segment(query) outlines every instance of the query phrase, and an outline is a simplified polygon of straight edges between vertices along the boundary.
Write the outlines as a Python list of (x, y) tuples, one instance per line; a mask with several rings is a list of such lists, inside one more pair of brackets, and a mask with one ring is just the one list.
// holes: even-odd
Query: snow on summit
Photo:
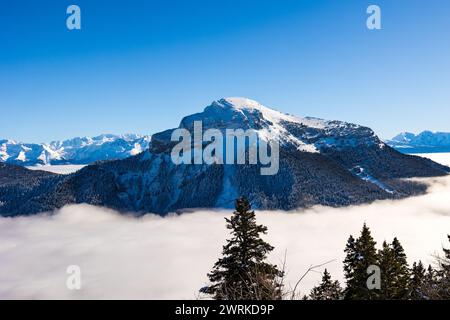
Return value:
[[(370, 129), (362, 127), (358, 125), (339, 121), (330, 121), (313, 117), (300, 117), (284, 113), (265, 106), (254, 100), (243, 97), (230, 97), (214, 101), (210, 106), (206, 107), (203, 113), (194, 115), (197, 120), (206, 120), (206, 123), (211, 122), (211, 118), (222, 121), (240, 122), (242, 127), (242, 123), (248, 123), (250, 127), (256, 130), (261, 138), (267, 141), (272, 138), (276, 138), (282, 144), (288, 144), (293, 145), (300, 151), (314, 153), (320, 152), (320, 148), (329, 145), (350, 144), (354, 143), (361, 134), (368, 136), (367, 143), (374, 143), (372, 138), (377, 139), (376, 135)], [(235, 114), (230, 119), (229, 113)], [(345, 135), (346, 139), (342, 139)]]
[[(229, 97), (214, 101), (201, 112), (184, 117), (180, 124), (180, 128), (192, 128), (194, 121), (201, 121), (205, 130), (210, 128), (222, 130), (231, 129), (252, 129), (256, 131), (260, 139), (267, 141), (274, 139), (282, 145), (290, 147), (302, 152), (319, 153), (325, 148), (341, 148), (360, 144), (384, 146), (371, 129), (357, 125), (340, 121), (331, 121), (310, 117), (300, 117), (284, 113), (268, 107), (254, 100), (243, 97)], [(131, 134), (120, 135), (103, 134), (95, 137), (79, 137), (62, 141), (55, 141), (48, 144), (19, 143), (11, 140), (0, 140), (0, 161), (27, 166), (55, 164), (87, 164), (100, 160), (122, 159), (127, 157), (136, 155), (148, 149), (151, 144), (150, 136)], [(168, 137), (163, 132), (152, 136), (157, 140), (165, 141)]]

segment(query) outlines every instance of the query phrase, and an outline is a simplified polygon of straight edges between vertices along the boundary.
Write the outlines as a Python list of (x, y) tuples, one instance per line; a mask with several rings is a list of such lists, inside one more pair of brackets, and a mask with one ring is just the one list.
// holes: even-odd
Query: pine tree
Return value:
[(321, 284), (317, 286), (312, 289), (309, 298), (312, 300), (338, 300), (342, 298), (343, 292), (341, 287), (338, 281), (332, 281), (331, 276), (325, 268), (323, 275)]
[(411, 270), (411, 278), (409, 286), (409, 295), (410, 299), (415, 300), (420, 300), (425, 299), (425, 295), (424, 291), (426, 283), (426, 271), (421, 261), (417, 262), (419, 263), (414, 262), (412, 267)]
[(369, 266), (373, 265), (377, 265), (378, 260), (376, 248), (375, 249), (376, 242), (374, 241), (370, 231), (366, 224), (364, 224), (360, 236), (357, 240), (353, 240), (352, 236), (350, 237), (345, 250), (346, 254), (346, 257), (344, 261), (344, 269), (346, 281), (345, 299), (364, 300), (378, 299), (377, 298), (379, 294), (378, 290), (370, 290), (367, 286), (367, 280), (369, 276), (367, 273)]
[(231, 237), (223, 248), (222, 257), (215, 264), (212, 271), (208, 275), (212, 285), (201, 289), (201, 292), (212, 295), (215, 299), (224, 300), (266, 300), (281, 299), (281, 286), (278, 279), (284, 275), (276, 266), (265, 262), (266, 256), (274, 248), (260, 238), (260, 234), (266, 234), (268, 228), (262, 225), (257, 225), (254, 211), (251, 211), (251, 206), (247, 199), (241, 198), (236, 201), (236, 210), (230, 219), (226, 218), (227, 228), (231, 230)]

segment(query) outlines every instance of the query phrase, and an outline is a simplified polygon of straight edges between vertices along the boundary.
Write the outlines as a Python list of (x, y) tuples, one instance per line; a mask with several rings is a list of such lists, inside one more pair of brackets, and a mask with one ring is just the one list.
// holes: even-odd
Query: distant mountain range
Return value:
[(48, 144), (42, 143), (23, 143), (10, 140), (0, 140), (0, 162), (24, 166), (47, 165), (70, 164), (89, 164), (101, 160), (110, 160), (121, 159), (138, 154), (148, 148), (151, 137), (146, 135), (139, 135), (133, 134), (121, 135), (103, 134), (95, 137), (79, 137), (68, 140), (60, 141), (55, 141)]
[[(67, 164), (82, 165), (90, 164), (97, 161), (122, 159), (136, 155), (148, 149), (151, 139), (151, 135), (128, 134), (124, 135), (103, 134), (95, 137), (78, 137), (71, 139), (60, 141), (54, 141), (50, 143), (23, 143), (5, 139), (0, 141), (0, 162), (24, 166), (55, 165)], [(417, 135), (412, 133), (404, 132), (385, 142), (386, 144), (399, 151), (406, 154), (421, 153), (450, 152), (450, 133), (425, 131)], [(302, 145), (301, 148), (315, 148), (315, 146)], [(309, 121), (318, 121), (318, 119), (310, 118)]]
[(405, 132), (399, 134), (390, 140), (386, 141), (387, 144), (401, 152), (410, 154), (413, 153), (429, 153), (446, 152), (450, 152), (450, 133), (442, 132), (438, 132), (424, 131), (421, 133), (416, 135), (416, 134)]
[(448, 174), (450, 169), (427, 159), (398, 152), (380, 140), (370, 128), (339, 121), (329, 121), (310, 117), (302, 118), (282, 113), (245, 98), (227, 98), (213, 102), (201, 112), (182, 118), (179, 127), (191, 131), (195, 121), (202, 121), (204, 130), (214, 128), (223, 132), (228, 128), (254, 129), (260, 139), (267, 139), (270, 132), (277, 132), (280, 145), (278, 174), (271, 176), (260, 175), (261, 165), (241, 165), (173, 164), (171, 153), (174, 143), (170, 136), (175, 129), (170, 129), (153, 135), (148, 148), (142, 153), (120, 160), (97, 162), (69, 175), (59, 175), (38, 171), (30, 172), (25, 168), (5, 163), (0, 163), (0, 195), (0, 216), (25, 215), (48, 211), (73, 203), (85, 203), (113, 208), (120, 211), (142, 213), (151, 212), (163, 215), (167, 213), (188, 208), (231, 208), (235, 197), (247, 196), (255, 208), (285, 210), (316, 205), (343, 206), (370, 202), (379, 199), (398, 199), (425, 192), (427, 186), (403, 178), (440, 176)]

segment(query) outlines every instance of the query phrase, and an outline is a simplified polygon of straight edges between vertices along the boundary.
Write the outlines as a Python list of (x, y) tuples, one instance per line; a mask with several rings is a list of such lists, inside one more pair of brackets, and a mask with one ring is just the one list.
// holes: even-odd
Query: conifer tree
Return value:
[(376, 243), (373, 239), (370, 231), (366, 224), (364, 224), (359, 238), (355, 241), (352, 236), (349, 239), (345, 250), (346, 254), (346, 257), (344, 261), (344, 267), (346, 282), (345, 299), (366, 300), (377, 299), (379, 294), (378, 290), (370, 290), (367, 285), (367, 280), (370, 275), (367, 274), (368, 267), (372, 265), (377, 265), (378, 260), (376, 248), (375, 247)]
[(414, 262), (412, 267), (411, 270), (411, 278), (409, 286), (409, 295), (410, 299), (415, 300), (421, 300), (425, 298), (425, 294), (424, 291), (426, 283), (426, 271), (421, 261), (417, 262), (419, 263)]
[(381, 273), (381, 288), (379, 298), (384, 300), (388, 299), (392, 299), (395, 293), (395, 287), (396, 285), (395, 280), (396, 276), (395, 271), (395, 256), (394, 251), (390, 244), (389, 245), (385, 240), (382, 245), (382, 249), (378, 253), (379, 265)]
[(343, 296), (343, 292), (341, 287), (338, 281), (331, 280), (331, 276), (329, 272), (325, 268), (323, 275), (321, 284), (312, 289), (309, 298), (312, 300), (340, 300)]
[(201, 289), (201, 292), (212, 295), (215, 299), (224, 300), (268, 300), (281, 299), (281, 286), (278, 279), (284, 275), (276, 266), (265, 262), (266, 257), (269, 252), (273, 250), (272, 246), (260, 238), (260, 234), (266, 234), (268, 228), (256, 223), (255, 213), (251, 209), (250, 204), (246, 198), (241, 198), (236, 201), (236, 210), (230, 219), (226, 218), (227, 228), (231, 230), (231, 237), (223, 248), (222, 257), (215, 264), (212, 271), (208, 275), (212, 285)]
[(433, 286), (436, 281), (436, 272), (430, 264), (427, 269), (427, 270), (425, 278), (428, 285)]
[(438, 275), (438, 271), (434, 269), (431, 265), (429, 265), (425, 274), (424, 280), (423, 282), (422, 291), (423, 295), (421, 299), (428, 300), (438, 300), (439, 298), (439, 290)]
[[(450, 300), (450, 248), (443, 248), (444, 256), (438, 258), (438, 268), (435, 272), (435, 285), (436, 291), (433, 297), (435, 299), (446, 300)], [(450, 235), (448, 235), (448, 239), (450, 242)]]
[(382, 251), (381, 249), (378, 254), (379, 264), (381, 271), (381, 282), (380, 299), (393, 299), (397, 300), (409, 298), (409, 292), (408, 288), (409, 282), (409, 271), (406, 258), (406, 255), (402, 246), (397, 238), (394, 238), (392, 244), (383, 243)]
[[(444, 253), (444, 257), (440, 259), (440, 266), (441, 270), (443, 273), (443, 275), (450, 278), (450, 247), (448, 248), (443, 248)], [(447, 236), (449, 241), (450, 243), (450, 235)]]
[(406, 254), (399, 240), (395, 237), (392, 243), (392, 248), (394, 253), (395, 263), (395, 291), (392, 297), (394, 299), (408, 299), (409, 288), (408, 288), (410, 276), (408, 262), (407, 264), (407, 259)]
[[(345, 247), (344, 251), (346, 254), (346, 256), (343, 263), (344, 265), (344, 273), (345, 277), (348, 281), (354, 277), (354, 272), (356, 265), (357, 258), (356, 247), (356, 241), (351, 234), (350, 236)], [(348, 291), (352, 289), (347, 286), (346, 290), (349, 295)]]

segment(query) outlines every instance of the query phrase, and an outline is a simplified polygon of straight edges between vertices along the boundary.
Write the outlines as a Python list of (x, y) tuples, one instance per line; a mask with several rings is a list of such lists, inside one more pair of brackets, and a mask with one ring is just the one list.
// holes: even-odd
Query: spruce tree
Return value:
[(370, 265), (377, 265), (378, 260), (376, 248), (375, 249), (376, 242), (374, 241), (370, 231), (366, 224), (364, 224), (360, 236), (357, 240), (352, 240), (354, 237), (350, 237), (345, 250), (346, 254), (346, 257), (344, 261), (344, 267), (346, 282), (345, 299), (366, 300), (377, 299), (379, 293), (378, 290), (370, 290), (367, 285), (367, 280), (370, 275), (367, 272)]
[(392, 299), (395, 293), (396, 285), (395, 280), (396, 276), (395, 271), (395, 256), (394, 251), (391, 246), (385, 241), (384, 241), (381, 249), (378, 253), (379, 265), (381, 273), (381, 288), (379, 298), (385, 300)]
[(435, 280), (436, 276), (435, 275), (436, 272), (435, 271), (431, 265), (429, 265), (427, 269), (426, 276), (426, 281), (427, 281), (431, 282)]
[(431, 265), (429, 265), (425, 274), (422, 290), (424, 300), (436, 300), (440, 299), (439, 294), (438, 272), (438, 271), (434, 269)]
[(275, 248), (260, 238), (260, 234), (266, 234), (268, 228), (256, 223), (255, 213), (251, 209), (250, 204), (246, 198), (241, 198), (236, 201), (236, 210), (230, 219), (226, 218), (227, 228), (231, 230), (231, 237), (223, 248), (222, 257), (215, 264), (212, 271), (208, 275), (211, 285), (201, 289), (201, 292), (212, 295), (215, 299), (224, 300), (266, 300), (281, 299), (281, 286), (278, 279), (283, 276), (282, 272), (274, 265), (265, 262), (267, 254)]
[(356, 241), (351, 234), (347, 242), (346, 247), (344, 250), (346, 256), (343, 263), (344, 274), (347, 284), (345, 291), (345, 296), (350, 296), (354, 295), (353, 288), (350, 283), (353, 279), (356, 266), (357, 257), (356, 248)]
[(338, 300), (342, 298), (343, 294), (342, 288), (337, 280), (335, 281), (331, 280), (331, 276), (325, 268), (323, 275), (321, 284), (312, 289), (309, 298), (312, 300)]
[(425, 295), (424, 291), (426, 284), (426, 271), (421, 261), (417, 262), (419, 263), (414, 262), (411, 271), (411, 278), (409, 286), (409, 298), (413, 300), (420, 300), (425, 299)]
[(392, 243), (392, 248), (394, 253), (395, 263), (395, 289), (394, 294), (391, 298), (399, 300), (400, 299), (408, 299), (409, 294), (409, 288), (408, 288), (410, 276), (408, 262), (407, 264), (407, 259), (406, 254), (399, 240), (395, 237)]
[(378, 254), (379, 264), (381, 271), (381, 282), (380, 299), (391, 299), (400, 300), (409, 298), (409, 292), (408, 288), (409, 282), (409, 271), (405, 253), (403, 248), (398, 239), (394, 238), (392, 244), (387, 244), (385, 240), (383, 244), (382, 250), (380, 250)]

